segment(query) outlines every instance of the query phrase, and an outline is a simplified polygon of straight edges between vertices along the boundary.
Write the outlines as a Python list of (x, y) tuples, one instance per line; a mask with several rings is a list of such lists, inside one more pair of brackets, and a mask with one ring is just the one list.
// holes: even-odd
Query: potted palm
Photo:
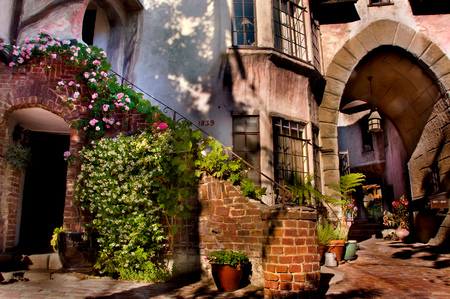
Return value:
[[(340, 177), (339, 184), (330, 185), (330, 188), (336, 191), (334, 194), (339, 197), (342, 210), (342, 214), (340, 218), (341, 219), (335, 230), (335, 241), (332, 242), (334, 246), (328, 248), (337, 251), (337, 257), (338, 261), (342, 259), (344, 248), (349, 253), (345, 255), (345, 259), (349, 260), (354, 258), (356, 251), (356, 240), (350, 240), (346, 243), (347, 236), (350, 228), (351, 223), (357, 214), (357, 208), (354, 199), (352, 199), (351, 194), (356, 191), (357, 187), (361, 186), (365, 179), (365, 175), (361, 173), (351, 173)], [(350, 219), (350, 224), (346, 221)]]
[(238, 289), (241, 281), (243, 267), (249, 263), (248, 256), (244, 253), (240, 251), (238, 252), (234, 252), (229, 250), (212, 251), (207, 257), (211, 265), (211, 269), (214, 280), (217, 287), (219, 291), (230, 292)]

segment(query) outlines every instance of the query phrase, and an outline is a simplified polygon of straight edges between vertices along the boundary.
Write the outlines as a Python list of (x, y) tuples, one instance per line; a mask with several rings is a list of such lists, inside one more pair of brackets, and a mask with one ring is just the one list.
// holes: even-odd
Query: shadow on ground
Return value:
[(184, 280), (178, 280), (173, 282), (157, 283), (121, 292), (103, 296), (88, 297), (85, 299), (111, 299), (134, 298), (150, 298), (158, 296), (162, 296), (165, 298), (175, 298), (179, 299), (190, 298), (214, 298), (218, 297), (223, 298), (264, 298), (264, 293), (263, 288), (257, 288), (251, 285), (248, 285), (236, 291), (227, 293), (219, 292), (215, 286), (213, 281), (201, 281), (197, 279), (192, 279), (190, 280), (186, 279)]
[[(430, 246), (425, 244), (421, 246), (417, 246), (415, 247), (410, 244), (400, 243), (388, 245), (392, 248), (401, 249), (401, 250), (392, 254), (393, 259), (394, 258), (406, 260), (407, 259), (412, 259), (413, 257), (427, 261), (434, 261), (432, 268), (437, 269), (442, 269), (450, 267), (450, 255), (448, 255), (450, 252), (450, 247), (442, 246)], [(443, 254), (447, 255), (447, 257), (443, 257)]]

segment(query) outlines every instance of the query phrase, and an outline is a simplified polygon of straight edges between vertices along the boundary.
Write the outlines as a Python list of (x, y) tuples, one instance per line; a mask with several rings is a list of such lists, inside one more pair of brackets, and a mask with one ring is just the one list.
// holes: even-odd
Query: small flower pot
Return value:
[(410, 233), (409, 230), (405, 229), (404, 229), (399, 228), (395, 230), (395, 233), (397, 237), (398, 237), (400, 241), (404, 241), (402, 240), (407, 237), (409, 234)]
[(242, 271), (227, 265), (211, 264), (211, 269), (214, 280), (217, 287), (219, 291), (224, 292), (229, 292), (237, 290), (239, 287), (242, 275)]

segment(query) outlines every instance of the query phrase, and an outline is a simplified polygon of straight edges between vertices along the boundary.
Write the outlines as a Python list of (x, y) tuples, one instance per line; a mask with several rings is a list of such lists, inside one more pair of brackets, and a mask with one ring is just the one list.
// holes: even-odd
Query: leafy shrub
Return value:
[[(186, 202), (186, 198), (197, 180), (193, 171), (186, 171), (192, 164), (195, 150), (191, 147), (196, 143), (189, 142), (183, 145), (181, 140), (175, 140), (172, 130), (155, 129), (132, 136), (118, 136), (114, 138), (104, 138), (93, 142), (80, 153), (84, 161), (76, 187), (77, 199), (81, 204), (82, 208), (87, 209), (93, 214), (94, 218), (90, 226), (100, 234), (98, 241), (101, 249), (97, 267), (109, 274), (126, 273), (129, 277), (134, 271), (154, 269), (152, 265), (158, 265), (155, 258), (167, 239), (160, 220), (160, 216), (189, 218), (191, 208)], [(183, 156), (175, 155), (174, 148), (185, 152)], [(172, 225), (171, 232), (176, 233), (177, 227)], [(190, 147), (192, 151), (186, 151), (186, 147)]]
[(207, 258), (211, 264), (212, 263), (213, 263), (221, 265), (228, 265), (232, 267), (240, 267), (245, 264), (249, 262), (248, 256), (244, 253), (240, 251), (238, 252), (234, 252), (230, 250), (221, 250), (219, 251), (214, 251), (209, 254)]

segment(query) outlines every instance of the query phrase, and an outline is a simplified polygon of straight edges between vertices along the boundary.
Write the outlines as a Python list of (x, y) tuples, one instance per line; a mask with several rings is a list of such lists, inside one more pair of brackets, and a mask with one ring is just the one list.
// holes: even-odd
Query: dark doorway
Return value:
[(28, 254), (35, 253), (43, 253), (51, 251), (50, 241), (54, 228), (62, 226), (64, 205), (65, 201), (66, 181), (67, 164), (64, 160), (63, 153), (69, 149), (70, 137), (67, 135), (62, 135), (36, 132), (32, 132), (30, 136), (30, 145), (32, 149), (32, 164), (26, 171), (23, 194), (19, 241), (19, 247), (23, 252)]

